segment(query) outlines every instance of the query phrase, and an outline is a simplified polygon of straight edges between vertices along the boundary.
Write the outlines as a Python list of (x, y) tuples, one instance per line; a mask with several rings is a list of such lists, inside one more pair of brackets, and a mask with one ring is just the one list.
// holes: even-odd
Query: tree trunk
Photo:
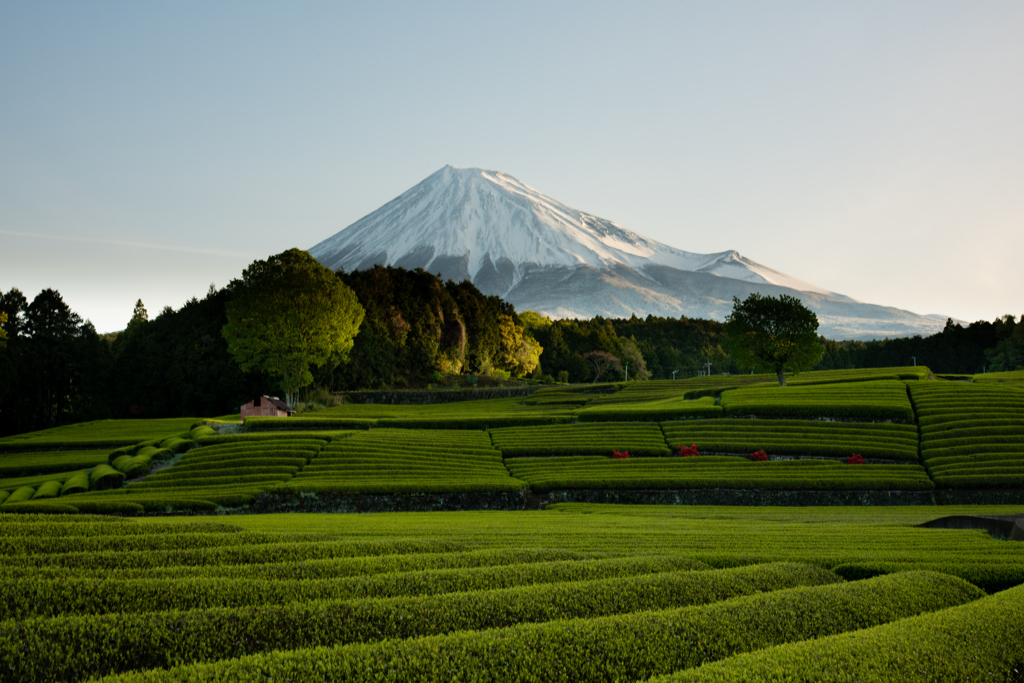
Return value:
[(779, 387), (783, 387), (787, 386), (784, 373), (784, 370), (780, 368), (781, 369), (777, 369), (777, 376), (779, 383)]

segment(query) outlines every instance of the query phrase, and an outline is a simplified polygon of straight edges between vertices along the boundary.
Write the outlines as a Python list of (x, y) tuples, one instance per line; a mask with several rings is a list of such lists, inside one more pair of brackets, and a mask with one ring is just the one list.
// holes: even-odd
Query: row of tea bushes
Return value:
[(912, 425), (880, 423), (832, 422), (809, 420), (757, 420), (724, 418), (715, 420), (699, 420), (666, 423), (662, 425), (668, 443), (673, 447), (697, 444), (702, 453), (747, 454), (761, 450), (773, 455), (850, 457), (854, 453), (870, 458), (918, 462), (918, 430)]
[(911, 386), (911, 394), (919, 419), (922, 459), (938, 486), (953, 488), (1015, 488), (1024, 486), (1024, 391), (997, 385), (983, 385), (955, 382), (931, 382)]
[[(0, 455), (0, 477), (25, 476), (62, 473), (69, 471), (92, 467), (96, 465), (108, 462), (108, 450), (104, 449), (84, 450), (36, 451), (6, 453)], [(4, 486), (1, 479), (0, 486)]]
[(163, 419), (102, 420), (75, 424), (7, 437), (0, 439), (0, 453), (36, 450), (48, 451), (98, 449), (108, 447), (130, 446), (146, 440), (178, 433), (190, 428), (202, 418), (170, 418)]
[(281, 491), (325, 493), (381, 493), (478, 491), (495, 492), (519, 491), (524, 483), (510, 477), (502, 462), (501, 453), (493, 447), (487, 434), (483, 431), (394, 429), (378, 428), (335, 441), (327, 446), (311, 464), (305, 467), (287, 484), (281, 487)]
[(858, 631), (777, 646), (671, 675), (652, 679), (649, 683), (765, 683), (783, 680), (797, 683), (840, 680), (867, 683), (931, 683), (935, 681), (1016, 681), (1021, 679), (1024, 636), (1024, 587), (1019, 587), (966, 604), (904, 619)]
[(490, 430), (491, 440), (506, 458), (528, 456), (556, 456), (586, 454), (602, 454), (611, 455), (614, 450), (627, 451), (633, 456), (667, 456), (671, 454), (659, 425), (627, 422), (603, 422), (537, 427), (516, 427)]
[[(778, 564), (712, 571), (681, 571), (628, 574), (629, 567), (621, 562), (623, 573), (611, 579), (533, 583), (504, 589), (445, 592), (387, 599), (373, 598), (345, 601), (318, 600), (250, 607), (161, 612), (153, 611), (40, 619), (21, 624), (0, 622), (0, 652), (17, 648), (20, 654), (12, 668), (22, 681), (64, 680), (121, 671), (172, 666), (181, 662), (224, 659), (273, 650), (286, 650), (435, 635), (460, 631), (490, 629), (561, 619), (588, 619), (608, 615), (706, 604), (754, 593), (838, 582), (837, 576), (807, 565)], [(57, 658), (52, 656), (52, 644), (58, 641), (69, 655)]]
[(712, 417), (718, 417), (723, 413), (722, 408), (716, 404), (713, 397), (708, 396), (692, 400), (685, 400), (678, 398), (663, 399), (658, 401), (603, 405), (586, 408), (577, 412), (580, 422), (619, 421), (657, 422), (665, 420), (679, 420)]
[[(643, 579), (649, 593), (657, 592), (656, 583), (660, 581), (678, 591), (677, 572), (710, 568), (704, 564), (681, 558), (639, 557), (541, 563), (519, 563), (502, 566), (395, 573), (320, 579), (257, 579), (246, 577), (216, 577), (104, 579), (66, 575), (55, 578), (21, 577), (1, 607), (4, 619), (23, 619), (36, 616), (81, 615), (145, 613), (154, 611), (252, 607), (324, 600), (341, 601), (372, 598), (376, 599), (513, 589), (539, 585), (555, 585), (568, 589), (566, 582), (588, 583), (592, 593), (610, 588), (603, 581), (627, 583), (643, 576), (654, 576), (654, 580)], [(758, 585), (762, 590), (793, 575), (792, 567), (787, 571), (744, 570), (738, 573), (740, 583)], [(764, 583), (757, 583), (752, 577), (760, 573), (765, 574)], [(816, 569), (815, 575), (828, 574), (824, 570)], [(237, 539), (236, 544), (243, 545), (245, 539)]]
[(695, 458), (667, 458), (613, 459), (603, 456), (568, 457), (508, 460), (507, 464), (514, 477), (524, 481), (535, 491), (573, 489), (596, 490), (677, 489), (718, 489), (803, 490), (833, 491), (846, 490), (926, 490), (935, 488), (924, 469), (916, 465), (852, 465), (823, 460), (800, 460), (753, 462), (746, 459), (726, 456), (703, 456)]
[(861, 629), (976, 600), (984, 593), (960, 579), (926, 572), (912, 572), (858, 582), (777, 590), (699, 606), (533, 624), (374, 643), (268, 652), (219, 662), (120, 674), (102, 680), (111, 681), (244, 680), (362, 681), (395, 680), (443, 681), (455, 680), (551, 682), (589, 680), (640, 680), (657, 674), (665, 674), (761, 648)]
[(723, 392), (721, 396), (721, 405), (726, 415), (768, 417), (822, 417), (904, 421), (911, 424), (914, 419), (914, 413), (907, 394), (907, 385), (902, 381), (890, 380), (827, 385), (805, 385), (781, 387), (758, 387), (735, 389)]

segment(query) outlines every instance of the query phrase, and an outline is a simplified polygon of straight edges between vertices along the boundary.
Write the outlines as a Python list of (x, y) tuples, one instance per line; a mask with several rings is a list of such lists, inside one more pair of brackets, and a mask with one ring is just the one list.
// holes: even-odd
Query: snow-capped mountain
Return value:
[(378, 264), (422, 268), (456, 281), (470, 279), (485, 293), (498, 294), (521, 310), (532, 310), (555, 317), (689, 316), (722, 319), (732, 308), (732, 296), (744, 297), (752, 291), (797, 295), (818, 314), (822, 333), (833, 338), (868, 338), (940, 331), (944, 322), (895, 309), (868, 305), (757, 263), (733, 251), (711, 254), (694, 254), (651, 240), (609, 221), (566, 206), (505, 173), (446, 166), (387, 204), (310, 249), (313, 256), (332, 269), (359, 270)]

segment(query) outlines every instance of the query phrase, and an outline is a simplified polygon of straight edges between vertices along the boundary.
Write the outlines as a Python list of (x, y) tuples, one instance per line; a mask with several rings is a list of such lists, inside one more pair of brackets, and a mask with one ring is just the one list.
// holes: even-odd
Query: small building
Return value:
[(291, 409), (283, 402), (276, 397), (261, 396), (254, 399), (241, 407), (241, 419), (243, 423), (247, 417), (288, 417), (296, 411)]

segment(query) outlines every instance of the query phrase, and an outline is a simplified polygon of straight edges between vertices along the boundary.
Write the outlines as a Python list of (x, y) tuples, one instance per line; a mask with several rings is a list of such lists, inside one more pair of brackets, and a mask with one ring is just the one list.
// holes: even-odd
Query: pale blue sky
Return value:
[(235, 278), (250, 261), (295, 246), (306, 249), (395, 197), (446, 163), (504, 171), (560, 201), (676, 247), (704, 254), (732, 249), (775, 269), (866, 301), (971, 320), (1024, 311), (1024, 4), (1019, 2), (541, 3), (0, 2), (0, 288), (20, 287), (30, 298), (49, 285), (102, 331), (122, 329), (140, 296), (152, 314)]

